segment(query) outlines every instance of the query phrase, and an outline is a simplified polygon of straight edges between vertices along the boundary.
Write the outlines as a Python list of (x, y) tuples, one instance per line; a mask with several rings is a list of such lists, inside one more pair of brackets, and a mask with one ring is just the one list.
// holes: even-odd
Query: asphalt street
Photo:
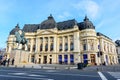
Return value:
[(52, 69), (40, 69), (24, 68), (12, 68), (4, 67), (0, 67), (0, 80), (120, 80), (120, 75), (117, 75), (117, 77), (114, 75), (119, 73), (111, 72), (104, 72), (90, 71), (86, 71), (74, 69), (70, 70), (64, 70), (56, 69), (58, 70)]

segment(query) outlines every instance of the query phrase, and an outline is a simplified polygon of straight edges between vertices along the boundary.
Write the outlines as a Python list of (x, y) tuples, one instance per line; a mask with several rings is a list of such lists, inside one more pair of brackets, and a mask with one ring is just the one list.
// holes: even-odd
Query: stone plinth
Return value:
[(28, 51), (16, 49), (17, 50), (12, 50), (11, 55), (10, 53), (10, 58), (12, 61), (13, 57), (15, 61), (14, 62), (15, 66), (17, 64), (24, 63), (28, 63), (29, 61), (28, 62), (29, 58), (29, 54)]

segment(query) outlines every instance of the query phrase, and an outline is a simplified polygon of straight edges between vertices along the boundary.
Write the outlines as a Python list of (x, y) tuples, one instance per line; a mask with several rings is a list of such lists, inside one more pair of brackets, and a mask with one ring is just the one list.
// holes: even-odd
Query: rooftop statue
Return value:
[(17, 42), (19, 47), (19, 44), (25, 45), (26, 43), (26, 46), (28, 42), (26, 38), (24, 37), (25, 35), (24, 31), (18, 30), (20, 31), (16, 31), (15, 34), (16, 40), (16, 44)]

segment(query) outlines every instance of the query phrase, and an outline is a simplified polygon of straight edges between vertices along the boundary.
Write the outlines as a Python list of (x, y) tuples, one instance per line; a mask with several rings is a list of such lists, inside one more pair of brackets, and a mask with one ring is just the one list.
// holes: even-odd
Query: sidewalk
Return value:
[(110, 65), (104, 66), (105, 65), (98, 66), (94, 66), (86, 67), (82, 70), (89, 71), (109, 71), (116, 72), (120, 72), (120, 64), (116, 65)]
[(31, 63), (29, 64), (25, 64), (11, 65), (7, 66), (9, 67), (22, 68), (28, 68), (41, 69), (77, 69), (77, 65), (67, 65), (53, 64), (35, 64)]

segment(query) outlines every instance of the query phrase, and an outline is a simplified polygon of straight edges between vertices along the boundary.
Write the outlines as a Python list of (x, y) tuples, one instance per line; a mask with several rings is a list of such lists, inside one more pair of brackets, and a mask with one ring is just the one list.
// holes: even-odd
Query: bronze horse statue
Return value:
[(21, 34), (17, 31), (15, 33), (16, 40), (16, 44), (17, 42), (19, 47), (19, 44), (25, 45), (26, 44), (27, 46), (28, 43), (27, 39), (23, 36), (25, 36), (25, 34), (23, 30)]

